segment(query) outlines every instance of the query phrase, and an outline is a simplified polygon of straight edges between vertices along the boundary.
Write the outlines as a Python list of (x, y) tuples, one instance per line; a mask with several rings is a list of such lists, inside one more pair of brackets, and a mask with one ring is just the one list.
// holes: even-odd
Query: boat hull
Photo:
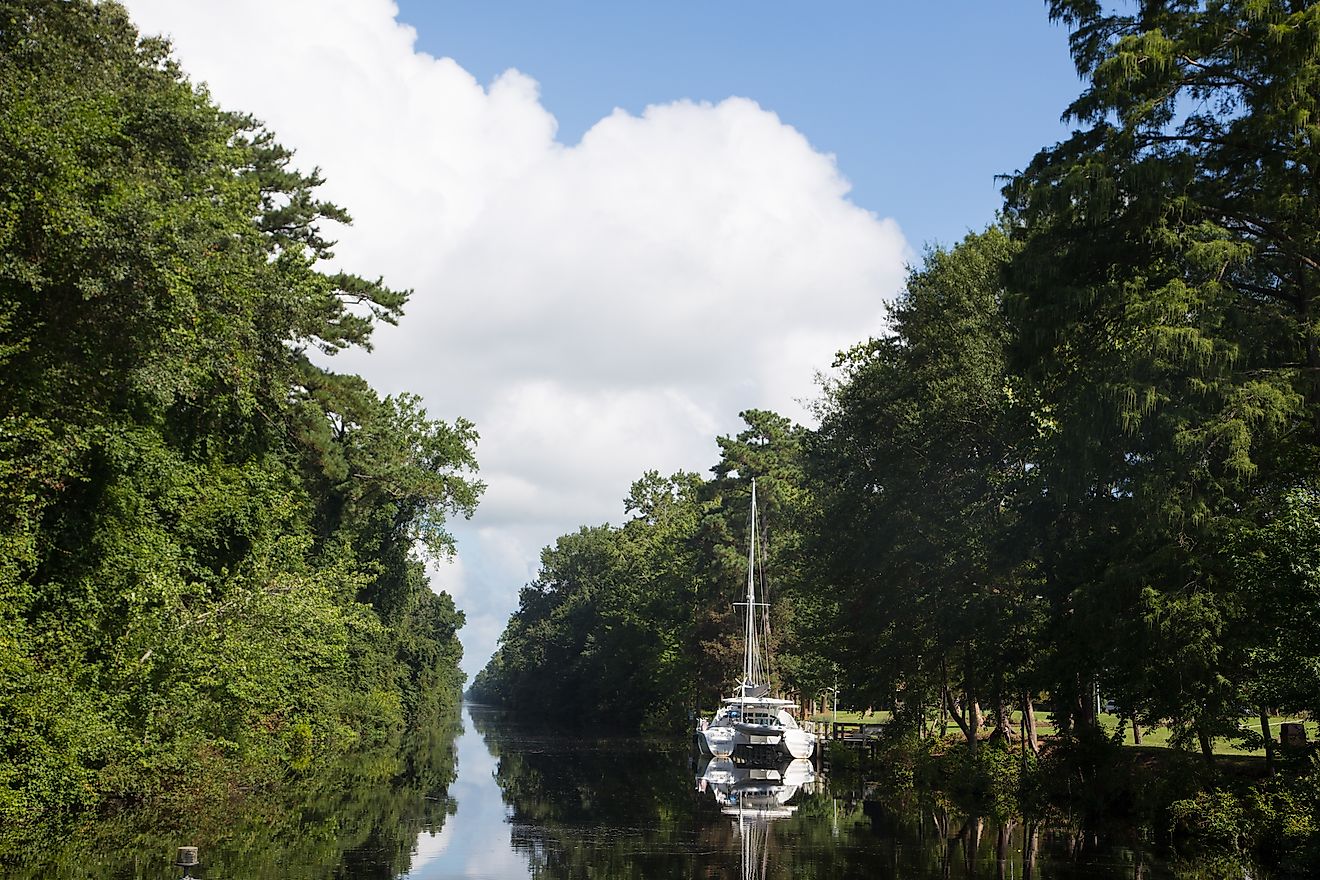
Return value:
[(817, 741), (814, 735), (804, 730), (798, 729), (789, 729), (784, 731), (781, 744), (785, 752), (794, 759), (805, 759), (810, 758), (816, 749)]
[(700, 732), (699, 745), (704, 753), (713, 757), (722, 758), (730, 758), (738, 744), (736, 731), (729, 727), (716, 726), (708, 728)]

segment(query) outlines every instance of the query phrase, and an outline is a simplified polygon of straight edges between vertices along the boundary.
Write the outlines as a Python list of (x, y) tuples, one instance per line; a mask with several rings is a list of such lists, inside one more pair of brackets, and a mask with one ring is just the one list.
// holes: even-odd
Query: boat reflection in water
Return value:
[(821, 782), (809, 760), (799, 759), (773, 766), (750, 766), (725, 758), (710, 758), (698, 767), (696, 786), (699, 791), (711, 795), (726, 816), (736, 819), (736, 832), (741, 845), (741, 873), (743, 880), (767, 877), (772, 822), (793, 816), (800, 796), (814, 792)]
[(776, 766), (764, 767), (739, 764), (728, 758), (711, 758), (698, 768), (697, 789), (712, 795), (725, 815), (747, 819), (771, 820), (790, 817), (797, 808), (791, 802), (801, 793), (811, 793), (820, 782), (811, 763), (805, 759), (798, 759)]

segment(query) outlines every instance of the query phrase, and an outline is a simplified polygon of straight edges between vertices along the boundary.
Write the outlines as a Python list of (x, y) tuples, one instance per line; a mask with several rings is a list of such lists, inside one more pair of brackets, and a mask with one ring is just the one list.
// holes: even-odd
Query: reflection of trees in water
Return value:
[(365, 880), (393, 878), (408, 870), (419, 831), (438, 831), (455, 807), (447, 792), (457, 773), (454, 741), (461, 727), (457, 708), (424, 729), (409, 731), (390, 744), (348, 756), (328, 769), (270, 792), (235, 792), (230, 802), (210, 804), (201, 814), (171, 816), (126, 812), (82, 828), (60, 852), (42, 854), (39, 861), (12, 869), (14, 878), (151, 878), (175, 876), (171, 864), (177, 845), (198, 844), (204, 868), (199, 876), (243, 880), (273, 880), (291, 877)]
[(546, 738), (529, 734), (508, 722), (508, 716), (474, 709), (471, 714), (475, 727), (498, 760), (496, 779), (510, 812), (513, 847), (528, 857), (533, 877), (609, 877), (696, 876), (695, 831), (685, 771), (688, 759), (684, 750), (665, 749), (662, 742), (649, 749), (635, 741)]
[(888, 859), (890, 872), (876, 876), (960, 878), (984, 878), (988, 880), (1068, 880), (1108, 877), (1142, 880), (1171, 876), (1165, 866), (1143, 849), (1131, 831), (1119, 837), (1012, 817), (994, 819), (961, 813), (932, 799), (909, 795), (889, 801), (869, 800), (857, 811), (876, 835), (895, 844)]
[(653, 750), (635, 741), (579, 741), (522, 734), (497, 714), (473, 712), (473, 722), (499, 760), (496, 777), (511, 816), (513, 846), (527, 857), (535, 878), (751, 878), (773, 880), (864, 877), (885, 880), (1077, 880), (1159, 880), (1171, 874), (1124, 839), (1043, 826), (1016, 818), (998, 819), (966, 815), (930, 795), (897, 796), (860, 786), (850, 793), (844, 785), (792, 798), (792, 814), (770, 820), (752, 810), (730, 816), (709, 790), (698, 791), (702, 770), (683, 753)]
[[(1015, 817), (996, 819), (961, 813), (936, 799), (918, 795), (890, 796), (871, 790), (866, 801), (857, 793), (825, 791), (795, 799), (796, 810), (791, 817), (765, 822), (761, 826), (713, 825), (708, 836), (710, 847), (736, 851), (743, 847), (742, 876), (749, 879), (859, 877), (913, 880), (1074, 880), (1108, 878), (1151, 880), (1172, 876), (1166, 867), (1136, 845), (1136, 840), (1056, 827)], [(705, 876), (739, 876), (730, 871)]]
[(473, 722), (498, 760), (496, 778), (510, 813), (512, 846), (528, 858), (533, 878), (736, 878), (744, 875), (764, 880), (791, 876), (776, 863), (777, 847), (764, 818), (744, 820), (724, 814), (715, 799), (696, 791), (690, 754), (685, 750), (626, 740), (573, 740), (525, 735), (496, 714), (473, 712)]

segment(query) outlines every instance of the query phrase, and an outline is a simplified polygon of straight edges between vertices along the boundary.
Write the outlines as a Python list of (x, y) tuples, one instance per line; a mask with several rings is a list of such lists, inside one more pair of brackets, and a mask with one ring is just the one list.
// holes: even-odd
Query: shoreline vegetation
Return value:
[[(1108, 739), (1121, 746), (1139, 746), (1149, 748), (1170, 748), (1175, 731), (1163, 726), (1142, 730), (1140, 743), (1136, 741), (1130, 723), (1114, 713), (1101, 713), (1099, 720), (1100, 732)], [(836, 714), (827, 710), (814, 712), (808, 716), (811, 721), (827, 724), (836, 720), (841, 724), (865, 725), (867, 732), (875, 732), (893, 719), (894, 713), (885, 710), (857, 711), (841, 710)], [(1217, 755), (1235, 755), (1265, 758), (1264, 746), (1243, 721), (1239, 738), (1215, 738), (1212, 751)], [(1270, 726), (1277, 739), (1279, 726), (1286, 723), (1298, 723), (1304, 726), (1308, 742), (1320, 741), (1320, 723), (1293, 716), (1275, 716), (1270, 719)], [(1035, 728), (1038, 738), (1042, 741), (1059, 734), (1045, 713), (1036, 718)], [(1011, 723), (1016, 730), (1022, 723), (1021, 711), (1010, 712)]]
[(882, 801), (915, 797), (950, 808), (961, 814), (1001, 820), (1018, 819), (1056, 829), (1073, 828), (1092, 832), (1125, 828), (1154, 846), (1170, 850), (1187, 876), (1232, 878), (1256, 875), (1262, 866), (1282, 877), (1312, 876), (1318, 859), (1314, 805), (1320, 773), (1309, 750), (1288, 754), (1283, 771), (1269, 774), (1260, 756), (1230, 755), (1213, 768), (1189, 752), (1149, 745), (1124, 747), (1108, 737), (1057, 737), (1047, 740), (1038, 754), (987, 739), (975, 753), (958, 737), (913, 737), (882, 724), (865, 749), (833, 741), (826, 747), (833, 779), (868, 793), (866, 798)]
[(445, 518), (471, 514), (479, 496), (472, 424), (431, 420), (415, 395), (381, 396), (361, 379), (320, 366), (349, 346), (369, 346), (374, 325), (399, 320), (409, 294), (359, 276), (326, 270), (332, 228), (350, 216), (317, 196), (320, 174), (295, 171), (289, 151), (252, 117), (221, 109), (177, 67), (164, 40), (140, 36), (119, 4), (83, 1), (3, 0), (0, 4), (0, 757), (0, 865), (58, 845), (80, 820), (148, 809), (168, 818), (238, 801), (255, 808), (281, 788), (296, 792), (346, 754), (377, 754), (407, 728), (446, 714), (459, 700), (462, 612), (428, 586), (423, 557), (451, 551)]

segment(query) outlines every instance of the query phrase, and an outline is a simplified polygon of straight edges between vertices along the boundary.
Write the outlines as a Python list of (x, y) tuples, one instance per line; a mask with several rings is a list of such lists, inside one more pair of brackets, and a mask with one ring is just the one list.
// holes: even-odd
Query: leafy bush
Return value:
[(1197, 793), (1194, 797), (1173, 802), (1169, 808), (1170, 832), (1177, 836), (1190, 838), (1207, 849), (1240, 852), (1250, 843), (1253, 829), (1249, 825), (1248, 812), (1236, 794), (1220, 789)]
[[(1018, 813), (1024, 759), (1020, 752), (1002, 743), (981, 742), (974, 753), (961, 741), (939, 754), (930, 753), (923, 761), (922, 775), (947, 792), (967, 809), (995, 817), (1004, 817)], [(1034, 763), (1034, 759), (1027, 757), (1028, 768)]]
[(1199, 792), (1195, 796), (1174, 801), (1168, 806), (1168, 826), (1171, 833), (1192, 848), (1210, 853), (1252, 853), (1273, 863), (1300, 871), (1317, 867), (1316, 855), (1320, 853), (1320, 814), (1317, 810), (1316, 778), (1308, 774), (1303, 776), (1280, 776), (1254, 784), (1246, 783), (1233, 787), (1218, 787)]

